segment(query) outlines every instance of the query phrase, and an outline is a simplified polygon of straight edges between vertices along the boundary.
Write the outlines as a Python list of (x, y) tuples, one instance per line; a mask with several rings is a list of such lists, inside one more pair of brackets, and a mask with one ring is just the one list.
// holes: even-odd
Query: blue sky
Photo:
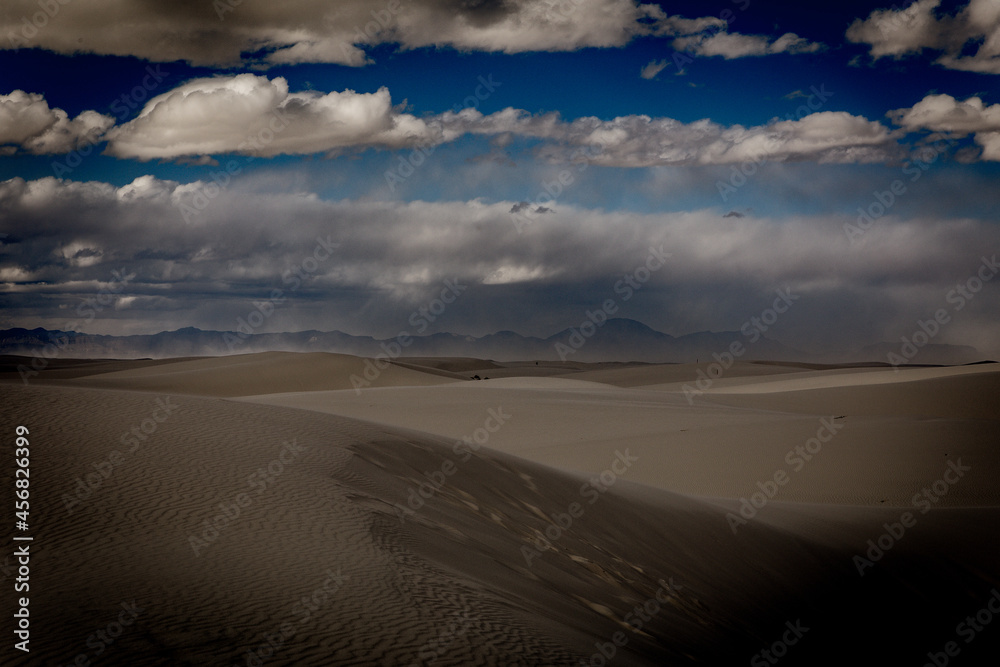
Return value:
[[(61, 327), (88, 293), (115, 288), (116, 302), (84, 328), (95, 333), (146, 333), (188, 326), (226, 330), (313, 245), (320, 231), (341, 240), (337, 257), (318, 269), (261, 330), (334, 329), (392, 336), (445, 279), (459, 278), (473, 285), (439, 322), (439, 329), (479, 335), (504, 328), (543, 336), (574, 324), (604, 286), (640, 263), (651, 244), (674, 248), (675, 259), (622, 313), (671, 334), (736, 329), (780, 287), (795, 285), (811, 297), (774, 329), (774, 337), (801, 348), (850, 348), (902, 337), (996, 248), (1000, 187), (1000, 11), (995, 2), (833, 3), (820, 8), (759, 0), (653, 4), (626, 0), (388, 0), (384, 2), (181, 2), (158, 8), (145, 3), (13, 1), (0, 10), (0, 229), (0, 325)], [(936, 341), (998, 350), (997, 290), (985, 289)], [(862, 235), (849, 228), (898, 179), (907, 187)], [(110, 271), (126, 266), (137, 277), (116, 287)]]

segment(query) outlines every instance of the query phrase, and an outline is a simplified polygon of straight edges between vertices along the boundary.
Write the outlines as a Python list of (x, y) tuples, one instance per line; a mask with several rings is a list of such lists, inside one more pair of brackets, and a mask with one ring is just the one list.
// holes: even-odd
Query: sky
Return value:
[(827, 3), (821, 6), (761, 0), (650, 3), (633, 0), (288, 0), (186, 0), (161, 4), (130, 0), (7, 0), (0, 9), (0, 328), (35, 327), (124, 335), (192, 327), (231, 331), (250, 321), (255, 332), (335, 330), (387, 339), (426, 319), (425, 329), (480, 336), (505, 329), (543, 337), (610, 313), (676, 336), (701, 331), (732, 331), (771, 308), (780, 293), (795, 296), (765, 334), (803, 351), (840, 351), (928, 332), (928, 340), (1000, 351), (1000, 288), (995, 259), (1000, 239), (1000, 7), (997, 0)]

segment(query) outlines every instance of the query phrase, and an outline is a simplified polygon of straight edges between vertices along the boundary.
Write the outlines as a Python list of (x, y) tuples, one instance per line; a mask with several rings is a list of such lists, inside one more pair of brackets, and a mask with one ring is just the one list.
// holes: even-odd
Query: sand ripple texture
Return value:
[[(853, 543), (840, 548), (759, 522), (734, 539), (721, 509), (699, 500), (622, 482), (591, 505), (580, 497), (583, 478), (484, 448), (464, 461), (445, 440), (332, 415), (211, 398), (82, 388), (0, 385), (4, 433), (23, 423), (31, 429), (31, 653), (14, 651), (9, 636), (0, 652), (3, 665), (244, 665), (600, 665), (592, 656), (622, 631), (628, 642), (615, 650), (614, 665), (744, 664), (800, 616), (814, 631), (789, 664), (841, 664), (858, 635), (881, 637), (889, 654), (913, 636), (892, 633), (942, 630), (927, 609), (974, 609), (983, 585), (996, 574), (984, 543), (966, 535), (966, 560), (921, 547), (871, 579), (859, 580), (850, 561)], [(528, 564), (523, 552), (551, 525), (550, 517), (581, 501), (586, 512)], [(411, 513), (399, 511), (414, 491), (450, 462), (455, 471)], [(655, 599), (658, 590), (663, 600), (638, 632), (625, 620), (635, 607)], [(3, 594), (3, 616), (10, 620), (13, 595)], [(3, 489), (11, 488), (11, 465), (3, 465)], [(3, 573), (8, 591), (13, 579), (7, 559)], [(935, 586), (921, 586), (930, 570)]]

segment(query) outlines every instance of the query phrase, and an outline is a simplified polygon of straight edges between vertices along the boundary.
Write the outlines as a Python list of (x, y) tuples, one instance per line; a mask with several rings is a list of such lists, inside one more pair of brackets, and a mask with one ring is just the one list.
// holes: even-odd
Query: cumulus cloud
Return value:
[(824, 48), (823, 44), (812, 42), (793, 33), (786, 33), (775, 39), (762, 35), (750, 35), (728, 32), (728, 23), (721, 18), (709, 17), (690, 19), (677, 16), (663, 16), (656, 21), (654, 32), (659, 35), (674, 37), (672, 47), (678, 51), (699, 56), (721, 56), (727, 59), (788, 53), (792, 54), (816, 52)]
[(786, 161), (810, 160), (825, 163), (865, 163), (887, 161), (899, 155), (899, 146), (883, 124), (844, 112), (817, 112), (795, 120), (775, 119), (765, 125), (749, 127), (721, 125), (706, 119), (688, 123), (666, 118), (653, 118), (643, 115), (625, 116), (606, 121), (591, 116), (565, 122), (556, 114), (533, 115), (509, 108), (486, 116), (470, 108), (458, 114), (446, 113), (439, 118), (443, 126), (457, 133), (506, 133), (549, 140), (536, 150), (541, 158), (559, 162), (624, 167), (645, 167), (669, 165), (713, 165), (742, 163), (749, 160)]
[(29, 19), (40, 10), (36, 0), (9, 0), (0, 19), (0, 34), (13, 35), (1, 48), (40, 47), (62, 53), (88, 52), (112, 55), (135, 56), (155, 61), (185, 60), (199, 66), (231, 66), (247, 60), (251, 53), (271, 64), (314, 62), (358, 66), (370, 61), (362, 47), (393, 42), (406, 49), (430, 46), (512, 53), (535, 51), (569, 51), (587, 47), (612, 47), (625, 45), (636, 35), (649, 33), (648, 20), (660, 11), (656, 6), (629, 0), (518, 0), (471, 2), (456, 0), (393, 0), (377, 3), (360, 0), (288, 0), (279, 4), (266, 0), (219, 1), (183, 0), (167, 3), (108, 0), (60, 4), (58, 12), (37, 29)]
[(746, 35), (738, 33), (718, 32), (710, 35), (701, 34), (677, 38), (673, 43), (674, 49), (702, 56), (721, 56), (726, 59), (733, 59), (745, 57), (772, 55), (782, 53), (796, 54), (817, 52), (823, 48), (821, 44), (812, 42), (793, 33), (786, 33), (774, 40), (762, 35)]
[(0, 34), (8, 35), (0, 48), (38, 47), (66, 54), (86, 52), (108, 55), (135, 56), (157, 62), (184, 60), (196, 66), (232, 66), (251, 61), (261, 64), (327, 63), (361, 66), (371, 62), (365, 48), (382, 44), (396, 44), (403, 49), (446, 47), (460, 50), (512, 53), (543, 51), (572, 51), (590, 47), (622, 47), (638, 36), (665, 35), (682, 38), (694, 52), (731, 58), (784, 52), (801, 53), (821, 47), (789, 33), (773, 41), (766, 37), (733, 34), (699, 35), (706, 30), (726, 31), (726, 21), (715, 17), (686, 18), (668, 15), (656, 4), (630, 0), (488, 0), (477, 2), (458, 0), (393, 0), (374, 4), (365, 0), (291, 0), (278, 4), (264, 0), (179, 1), (167, 3), (122, 2), (111, 0), (59, 4), (54, 16), (46, 16), (42, 26), (30, 20), (40, 10), (36, 0), (9, 0), (0, 21)]
[[(876, 59), (887, 56), (897, 58), (918, 53), (925, 49), (942, 52), (935, 62), (949, 69), (1000, 75), (1000, 4), (993, 0), (973, 0), (954, 15), (937, 15), (941, 0), (920, 0), (903, 9), (885, 9), (873, 11), (867, 18), (855, 20), (845, 33), (849, 41), (870, 45), (870, 55)], [(967, 48), (971, 45), (973, 52), (967, 54)]]
[(978, 97), (971, 97), (962, 102), (947, 94), (939, 94), (927, 96), (912, 107), (891, 111), (887, 114), (895, 123), (910, 131), (928, 130), (934, 132), (943, 132), (959, 136), (974, 134), (974, 141), (982, 147), (981, 160), (1000, 161), (1000, 103), (988, 106)]
[[(99, 182), (15, 179), (0, 183), (0, 228), (10, 235), (0, 247), (1, 306), (5, 323), (62, 326), (79, 303), (112, 281), (115, 271), (136, 275), (119, 295), (126, 325), (151, 332), (188, 325), (227, 330), (276, 288), (287, 296), (268, 323), (270, 330), (338, 329), (390, 336), (407, 327), (409, 313), (435, 296), (446, 278), (469, 287), (440, 321), (442, 329), (483, 334), (534, 321), (548, 334), (579, 323), (585, 309), (615, 296), (613, 284), (645, 262), (651, 245), (672, 254), (670, 260), (620, 312), (677, 335), (707, 329), (732, 330), (773, 301), (774, 289), (789, 287), (802, 297), (795, 309), (803, 327), (789, 343), (805, 345), (823, 336), (858, 330), (877, 339), (895, 326), (908, 334), (916, 322), (943, 306), (944, 293), (977, 269), (983, 249), (1000, 245), (1000, 230), (989, 221), (885, 217), (865, 233), (864, 243), (850, 246), (837, 216), (766, 218), (748, 212), (742, 217), (724, 217), (716, 210), (646, 214), (588, 209), (565, 204), (537, 218), (520, 235), (511, 216), (519, 202), (446, 201), (424, 202), (325, 201), (313, 194), (223, 190), (194, 225), (186, 225), (179, 207), (199, 187), (145, 176), (122, 188)], [(1000, 295), (984, 289), (962, 318), (995, 338)], [(303, 261), (321, 244), (340, 244), (304, 275)], [(115, 332), (120, 312), (107, 310), (88, 328)], [(795, 314), (781, 325), (794, 328)]]
[(290, 93), (285, 79), (242, 74), (236, 76), (195, 79), (150, 100), (136, 118), (108, 133), (108, 153), (117, 157), (147, 159), (228, 153), (237, 153), (266, 157), (282, 154), (301, 154), (336, 151), (354, 147), (400, 148), (443, 141), (442, 131), (393, 107), (388, 89), (382, 88), (374, 93), (357, 93), (351, 90), (324, 94), (310, 91)]
[(421, 118), (403, 112), (392, 105), (390, 93), (385, 87), (374, 93), (338, 92), (290, 92), (285, 79), (243, 74), (237, 76), (196, 79), (150, 100), (135, 119), (106, 133), (109, 154), (123, 158), (148, 159), (183, 159), (209, 163), (210, 155), (233, 153), (264, 157), (286, 154), (336, 153), (370, 148), (397, 149), (436, 146), (469, 134), (491, 136), (509, 150), (518, 138), (543, 140), (535, 149), (538, 156), (549, 161), (624, 167), (731, 164), (751, 160), (863, 163), (891, 160), (900, 150), (885, 126), (845, 112), (817, 112), (795, 120), (774, 120), (760, 127), (723, 126), (706, 119), (690, 123), (641, 115), (621, 116), (608, 121), (589, 116), (565, 122), (558, 113), (534, 114), (510, 107), (486, 116), (473, 108)]
[(394, 107), (389, 90), (383, 87), (374, 93), (289, 91), (285, 78), (244, 74), (196, 79), (151, 99), (133, 121), (112, 128), (113, 118), (87, 110), (71, 121), (61, 109), (50, 109), (42, 97), (17, 91), (0, 98), (0, 144), (37, 153), (66, 152), (101, 138), (108, 141), (106, 153), (123, 159), (175, 159), (198, 164), (214, 164), (213, 155), (234, 153), (262, 157), (290, 154), (337, 153), (375, 148), (391, 150), (435, 146), (469, 134), (490, 136), (509, 149), (518, 138), (543, 139), (535, 151), (543, 160), (625, 167), (731, 164), (749, 160), (841, 162), (875, 162), (891, 159), (899, 148), (882, 124), (843, 112), (817, 112), (793, 121), (776, 119), (760, 127), (723, 126), (706, 119), (689, 123), (643, 115), (622, 116), (607, 121), (588, 116), (565, 122), (558, 113), (534, 114), (510, 107), (486, 116), (474, 108), (420, 118)]
[(652, 60), (640, 70), (640, 77), (647, 80), (655, 79), (658, 74), (667, 67), (668, 61), (664, 59), (662, 60)]
[(114, 118), (91, 111), (84, 111), (72, 120), (63, 109), (51, 108), (42, 95), (15, 90), (9, 94), (0, 96), (0, 154), (10, 154), (20, 149), (33, 154), (50, 154), (65, 153), (95, 141), (114, 123)]

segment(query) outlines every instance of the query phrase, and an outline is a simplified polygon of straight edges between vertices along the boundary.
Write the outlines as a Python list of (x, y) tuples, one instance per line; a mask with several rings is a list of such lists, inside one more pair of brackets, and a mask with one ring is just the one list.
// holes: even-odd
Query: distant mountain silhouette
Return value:
[[(593, 326), (586, 325), (569, 328), (546, 338), (526, 336), (507, 330), (479, 337), (445, 333), (383, 339), (352, 335), (337, 331), (309, 331), (253, 334), (246, 331), (206, 331), (191, 327), (149, 335), (116, 336), (21, 328), (0, 330), (0, 354), (73, 358), (116, 358), (120, 359), (213, 356), (270, 351), (332, 352), (372, 357), (381, 354), (392, 358), (411, 356), (457, 356), (508, 361), (521, 360), (624, 361), (678, 363), (712, 360), (713, 355), (725, 355), (736, 342), (742, 346), (741, 360), (793, 361), (886, 361), (887, 352), (899, 350), (893, 344), (881, 342), (835, 360), (805, 353), (763, 336), (753, 342), (741, 332), (699, 332), (676, 337), (655, 330), (632, 319), (614, 318)], [(966, 363), (979, 360), (981, 355), (972, 347), (928, 344), (911, 362), (918, 364)]]

